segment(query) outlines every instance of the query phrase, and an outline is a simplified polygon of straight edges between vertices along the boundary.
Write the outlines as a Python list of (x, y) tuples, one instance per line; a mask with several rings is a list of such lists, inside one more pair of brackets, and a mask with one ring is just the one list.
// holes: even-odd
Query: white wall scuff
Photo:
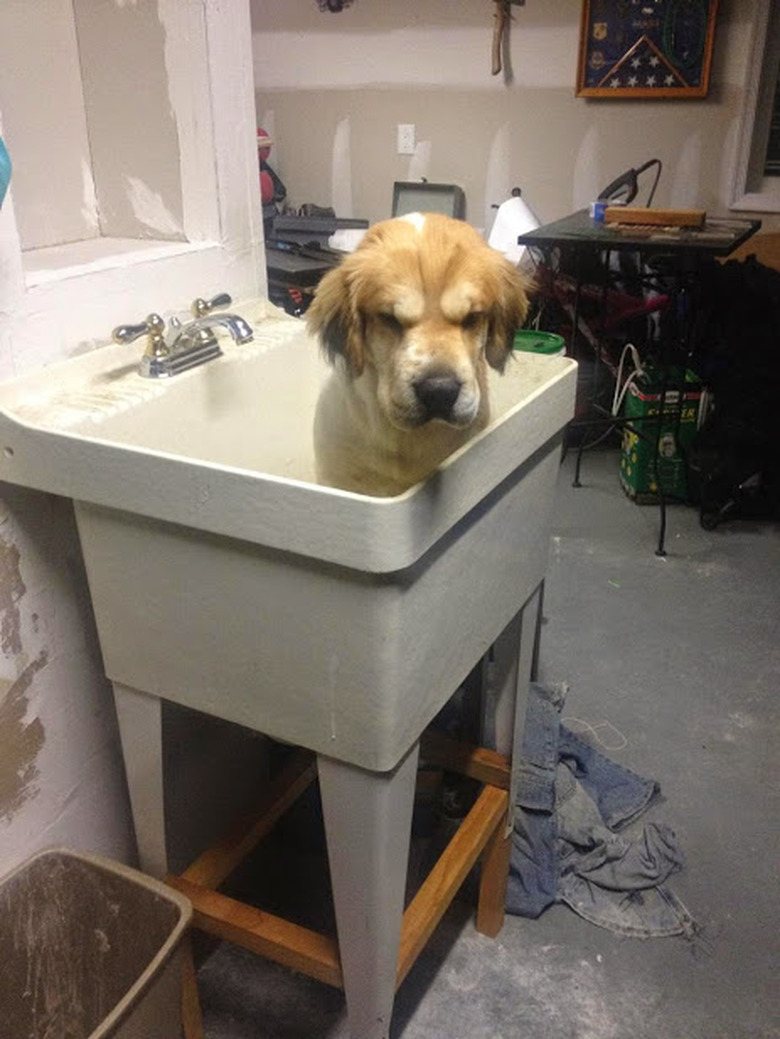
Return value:
[(29, 852), (54, 844), (90, 848), (127, 862), (133, 858), (133, 840), (110, 686), (102, 676), (93, 620), (70, 503), (49, 495), (35, 494), (4, 485), (0, 502), (0, 875), (18, 860), (21, 847)]
[(128, 199), (136, 220), (154, 233), (156, 237), (183, 236), (183, 229), (181, 223), (167, 207), (160, 194), (156, 192), (147, 184), (137, 177), (125, 176)]
[(673, 206), (681, 208), (697, 208), (698, 198), (697, 186), (700, 182), (703, 174), (702, 167), (703, 143), (700, 133), (696, 132), (692, 134), (684, 144), (675, 167), (672, 172), (672, 180), (671, 199)]
[(568, 210), (575, 210), (587, 206), (589, 202), (597, 198), (600, 192), (620, 171), (603, 173), (602, 168), (603, 143), (597, 126), (590, 126), (580, 143), (572, 173), (572, 192)]
[(519, 182), (520, 171), (516, 171), (517, 183), (512, 182), (511, 149), (511, 131), (508, 123), (504, 123), (496, 132), (491, 143), (486, 166), (484, 220), (483, 225), (486, 237), (489, 236), (496, 214), (496, 208), (510, 198), (513, 187), (523, 187)]
[(413, 181), (430, 179), (429, 174), (431, 166), (432, 156), (432, 143), (428, 140), (424, 140), (416, 142), (414, 153), (410, 158), (405, 180)]
[(339, 120), (337, 124), (333, 140), (331, 174), (331, 205), (339, 217), (351, 218), (353, 214), (351, 140), (351, 130), (349, 118)]

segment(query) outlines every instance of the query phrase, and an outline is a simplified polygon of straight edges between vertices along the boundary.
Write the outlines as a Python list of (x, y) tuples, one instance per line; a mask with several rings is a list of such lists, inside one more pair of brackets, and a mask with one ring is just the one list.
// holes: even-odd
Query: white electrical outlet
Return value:
[(415, 151), (415, 124), (397, 124), (397, 154), (402, 155), (413, 155)]

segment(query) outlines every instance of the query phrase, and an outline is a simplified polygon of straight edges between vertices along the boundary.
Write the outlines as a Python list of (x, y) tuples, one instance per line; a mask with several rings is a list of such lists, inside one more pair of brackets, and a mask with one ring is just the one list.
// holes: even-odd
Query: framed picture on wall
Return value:
[(602, 98), (704, 98), (708, 94), (717, 4), (717, 0), (583, 0), (576, 96)]

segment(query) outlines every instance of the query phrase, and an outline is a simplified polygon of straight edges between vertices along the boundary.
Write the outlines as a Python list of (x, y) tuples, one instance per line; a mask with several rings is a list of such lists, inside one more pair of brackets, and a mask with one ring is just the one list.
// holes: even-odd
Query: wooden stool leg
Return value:
[(419, 748), (417, 744), (392, 773), (373, 773), (320, 756), (318, 762), (340, 954), (351, 1039), (387, 1039), (393, 1005), (404, 901), (414, 795)]
[(183, 1031), (185, 1039), (205, 1039), (203, 1025), (192, 946), (191, 938), (188, 934), (183, 944), (182, 983), (182, 1019)]
[(503, 925), (504, 920), (512, 840), (512, 836), (505, 836), (506, 821), (503, 817), (492, 835), (486, 849), (481, 868), (479, 895), (476, 920), (477, 931), (491, 938), (496, 937)]

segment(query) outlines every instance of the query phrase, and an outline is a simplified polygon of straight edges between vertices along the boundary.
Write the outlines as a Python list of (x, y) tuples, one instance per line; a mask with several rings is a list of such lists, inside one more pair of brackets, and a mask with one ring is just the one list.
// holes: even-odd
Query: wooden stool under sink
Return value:
[[(203, 853), (179, 875), (169, 875), (166, 882), (192, 900), (195, 928), (332, 986), (344, 988), (337, 940), (231, 898), (216, 890), (271, 831), (277, 822), (317, 778), (317, 763), (313, 753), (300, 749), (293, 752), (265, 793), (256, 811)], [(401, 984), (474, 865), (481, 859), (479, 893), (475, 925), (479, 932), (494, 938), (503, 925), (511, 842), (506, 832), (510, 770), (508, 758), (496, 752), (458, 743), (436, 733), (428, 733), (421, 742), (421, 754), (427, 764), (477, 780), (482, 786), (478, 797), (403, 914), (395, 987)], [(186, 1039), (203, 1039), (196, 978), (191, 958), (185, 971), (184, 1015)]]
[[(423, 728), (391, 771), (375, 771), (297, 748), (267, 789), (257, 810), (175, 877), (165, 867), (160, 698), (113, 683), (143, 869), (162, 876), (194, 903), (194, 926), (345, 991), (351, 1039), (387, 1039), (395, 993), (473, 866), (483, 857), (476, 921), (479, 931), (494, 937), (502, 927), (528, 689), (537, 666), (543, 591), (540, 583), (468, 674), (470, 718), (466, 731), (478, 731), (479, 746), (462, 745)], [(319, 781), (338, 941), (228, 897), (217, 890), (317, 777)], [(482, 785), (477, 799), (410, 904), (404, 909), (416, 783), (420, 758), (427, 764), (471, 777)], [(202, 1039), (194, 966), (190, 956), (185, 973), (185, 1018), (187, 1039)]]
[[(192, 900), (195, 928), (345, 991), (352, 1039), (376, 1039), (387, 1034), (394, 992), (405, 978), (472, 868), (481, 862), (475, 926), (479, 932), (495, 938), (503, 924), (512, 839), (514, 791), (519, 765), (528, 684), (536, 671), (542, 603), (541, 585), (469, 677), (471, 725), (500, 750), (457, 742), (429, 728), (390, 774), (378, 774), (346, 766), (301, 748), (292, 748), (255, 809), (178, 875), (168, 874), (166, 882)], [(246, 904), (217, 890), (259, 844), (315, 780), (319, 779), (337, 927), (345, 943), (340, 949), (338, 940)], [(468, 777), (480, 787), (473, 804), (403, 912), (413, 808), (420, 760), (428, 767)], [(184, 1015), (186, 1039), (204, 1039), (192, 956), (185, 967)], [(387, 1019), (377, 1019), (377, 1009), (384, 1007)]]

